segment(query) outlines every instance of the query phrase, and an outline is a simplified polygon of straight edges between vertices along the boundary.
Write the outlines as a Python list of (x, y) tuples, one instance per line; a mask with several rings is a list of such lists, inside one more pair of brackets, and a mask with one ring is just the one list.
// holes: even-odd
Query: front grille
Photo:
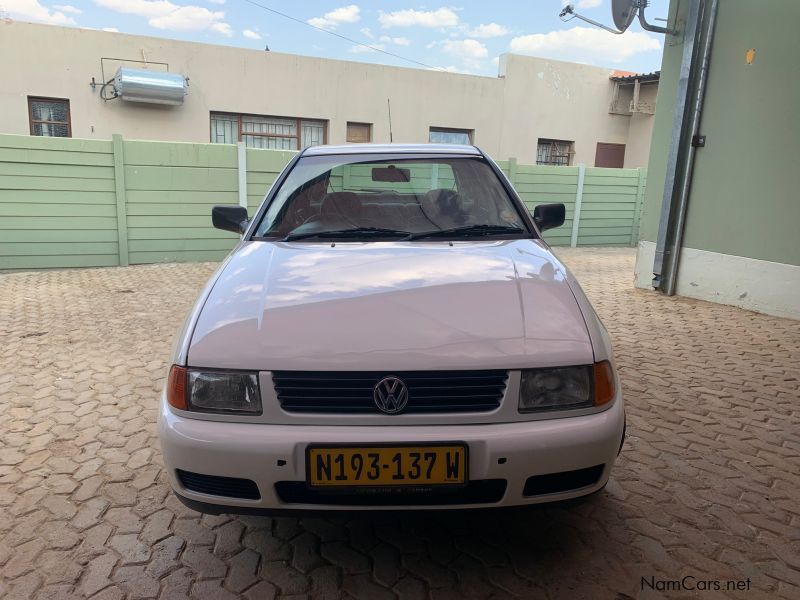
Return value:
[(496, 409), (500, 404), (505, 390), (508, 373), (504, 370), (482, 370), (478, 371), (423, 371), (401, 372), (322, 372), (276, 371), (272, 373), (274, 386), (281, 407), (289, 412), (346, 413), (380, 413), (373, 401), (374, 386), (383, 378), (390, 375), (398, 377), (406, 384), (409, 394), (408, 404), (403, 413), (470, 412), (484, 412)]
[(523, 492), (523, 496), (534, 496), (568, 491), (583, 488), (596, 484), (602, 474), (605, 465), (601, 464), (592, 467), (571, 471), (560, 472), (529, 477), (526, 481)]
[(178, 469), (176, 473), (183, 487), (188, 490), (205, 494), (243, 499), (258, 500), (260, 495), (257, 485), (252, 480), (219, 476), (199, 474)]
[(282, 481), (274, 483), (276, 492), (282, 502), (297, 504), (321, 504), (343, 506), (426, 506), (466, 504), (486, 504), (499, 502), (505, 494), (507, 481), (503, 479), (473, 480), (463, 487), (431, 487), (420, 490), (411, 490), (400, 488), (366, 488), (354, 491), (317, 490), (309, 487), (304, 481)]

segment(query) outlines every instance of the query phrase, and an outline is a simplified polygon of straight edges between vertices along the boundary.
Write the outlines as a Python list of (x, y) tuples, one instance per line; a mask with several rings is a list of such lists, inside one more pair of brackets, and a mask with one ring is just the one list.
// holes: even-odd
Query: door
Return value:
[(624, 167), (625, 148), (625, 144), (597, 143), (595, 163), (595, 167), (620, 168)]

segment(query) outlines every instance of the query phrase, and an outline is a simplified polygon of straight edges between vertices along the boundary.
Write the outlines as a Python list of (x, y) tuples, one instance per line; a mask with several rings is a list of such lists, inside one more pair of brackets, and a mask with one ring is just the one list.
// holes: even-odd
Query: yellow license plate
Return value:
[(368, 487), (378, 486), (453, 485), (465, 484), (467, 480), (467, 448), (462, 444), (428, 446), (377, 446), (355, 447), (308, 447), (307, 452), (307, 481), (309, 485), (323, 487), (349, 486)]

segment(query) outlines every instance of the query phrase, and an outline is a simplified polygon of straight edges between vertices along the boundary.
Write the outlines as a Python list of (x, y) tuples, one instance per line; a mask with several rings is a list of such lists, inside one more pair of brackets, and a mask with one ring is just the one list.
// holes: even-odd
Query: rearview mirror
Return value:
[(398, 168), (393, 165), (391, 165), (385, 168), (373, 168), (371, 173), (373, 181), (380, 182), (410, 182), (410, 169)]
[(563, 225), (565, 220), (565, 205), (561, 203), (553, 203), (551, 204), (541, 204), (535, 207), (533, 213), (534, 222), (541, 231), (559, 227)]
[(248, 215), (245, 207), (234, 205), (218, 205), (212, 207), (212, 222), (214, 227), (219, 229), (241, 234), (246, 230), (248, 223)]

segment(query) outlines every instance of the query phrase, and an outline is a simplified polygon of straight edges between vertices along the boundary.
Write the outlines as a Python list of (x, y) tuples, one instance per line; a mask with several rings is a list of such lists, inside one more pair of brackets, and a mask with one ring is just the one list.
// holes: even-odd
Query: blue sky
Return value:
[[(243, 0), (54, 0), (0, 0), (0, 13), (12, 19), (100, 29), (264, 50), (265, 44), (274, 51), (403, 66), (427, 67), (492, 76), (497, 74), (497, 56), (508, 51), (640, 72), (659, 69), (664, 36), (642, 31), (637, 22), (623, 35), (611, 35), (576, 19), (566, 23), (557, 18), (564, 0), (491, 1), (481, 0), (417, 4), (412, 0), (364, 1), (336, 0), (251, 0), (300, 20), (301, 24)], [(575, 0), (578, 12), (610, 25), (610, 0)], [(654, 0), (647, 12), (650, 21), (667, 15), (668, 0)], [(328, 32), (346, 36), (371, 48), (336, 37)], [(375, 49), (403, 57), (390, 56)]]

